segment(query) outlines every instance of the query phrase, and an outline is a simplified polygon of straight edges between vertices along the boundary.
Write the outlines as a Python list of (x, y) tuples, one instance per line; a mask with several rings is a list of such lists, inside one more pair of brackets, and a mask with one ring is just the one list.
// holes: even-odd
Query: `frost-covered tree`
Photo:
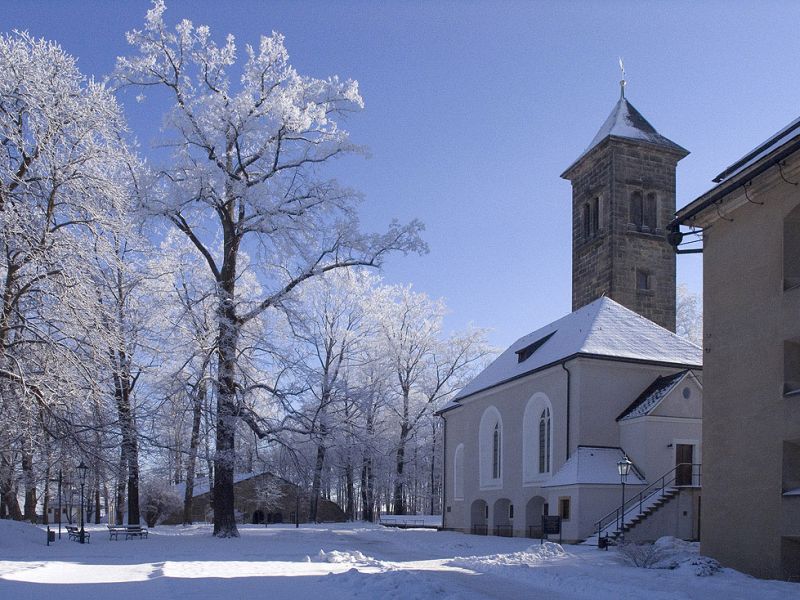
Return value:
[[(308, 279), (335, 268), (357, 265), (379, 266), (388, 252), (421, 250), (418, 234), (420, 224), (392, 225), (385, 235), (360, 234), (355, 209), (357, 195), (326, 176), (324, 165), (336, 157), (357, 151), (337, 120), (363, 107), (356, 82), (300, 76), (290, 64), (282, 35), (263, 36), (256, 48), (247, 45), (241, 62), (232, 35), (220, 46), (213, 41), (208, 28), (183, 20), (172, 30), (164, 21), (165, 3), (156, 0), (146, 16), (144, 28), (127, 34), (135, 53), (117, 60), (117, 80), (126, 85), (167, 91), (172, 104), (165, 121), (174, 155), (163, 168), (163, 189), (146, 202), (151, 213), (166, 218), (197, 247), (215, 280), (217, 299), (216, 327), (218, 341), (215, 474), (214, 481), (214, 535), (222, 537), (237, 536), (234, 507), (235, 438), (241, 412), (239, 355), (242, 327), (282, 301), (289, 292)], [(240, 255), (244, 248), (252, 254), (251, 269), (257, 269), (262, 293), (246, 298), (237, 284), (241, 275)]]
[(703, 346), (703, 318), (702, 299), (698, 294), (690, 292), (686, 284), (679, 284), (677, 288), (676, 319), (676, 333), (699, 346)]
[(364, 365), (367, 342), (376, 329), (367, 317), (367, 302), (377, 283), (377, 279), (362, 271), (340, 269), (330, 273), (304, 286), (296, 302), (286, 303), (298, 356), (292, 366), (306, 391), (301, 409), (296, 415), (296, 419), (307, 431), (316, 446), (310, 504), (310, 520), (316, 521), (323, 471), (326, 465), (326, 455), (332, 443), (351, 426), (354, 406), (346, 384), (346, 371)]
[[(201, 255), (190, 241), (178, 231), (170, 231), (162, 243), (158, 255), (151, 258), (149, 268), (151, 275), (151, 295), (157, 318), (151, 339), (157, 349), (159, 367), (157, 378), (151, 383), (166, 400), (156, 422), (163, 425), (163, 444), (176, 459), (169, 470), (173, 482), (185, 482), (183, 516), (184, 524), (191, 524), (194, 486), (198, 459), (203, 441), (203, 417), (209, 418), (209, 404), (212, 394), (211, 386), (213, 362), (216, 355), (216, 333), (214, 325), (216, 306), (215, 286)], [(188, 426), (184, 422), (188, 416)]]
[[(83, 343), (96, 324), (95, 301), (87, 257), (110, 250), (103, 243), (103, 232), (118, 230), (128, 197), (126, 179), (131, 158), (121, 137), (125, 129), (121, 113), (113, 95), (102, 85), (87, 80), (79, 73), (74, 60), (53, 42), (37, 40), (22, 32), (0, 36), (0, 415), (1, 491), (5, 504), (13, 509), (15, 491), (9, 484), (16, 460), (23, 461), (28, 513), (37, 505), (34, 478), (47, 475), (53, 440), (70, 437), (79, 449), (90, 450), (91, 436), (84, 435), (92, 408), (104, 394), (96, 373), (102, 359)], [(32, 460), (38, 445), (46, 465), (36, 473)]]
[(395, 514), (405, 515), (407, 444), (427, 415), (452, 397), (475, 374), (475, 370), (490, 351), (483, 330), (474, 329), (445, 336), (443, 321), (446, 309), (443, 301), (433, 301), (425, 294), (412, 291), (410, 286), (388, 286), (376, 299), (376, 309), (381, 311), (380, 321), (382, 336), (380, 350), (392, 371), (393, 398), (389, 406), (395, 414), (399, 431), (397, 437), (393, 502)]

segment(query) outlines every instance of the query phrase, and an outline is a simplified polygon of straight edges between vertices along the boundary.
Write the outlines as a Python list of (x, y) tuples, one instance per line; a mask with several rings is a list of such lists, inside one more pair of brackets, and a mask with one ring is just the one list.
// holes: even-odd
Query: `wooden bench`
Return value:
[(109, 539), (118, 539), (119, 534), (124, 534), (126, 540), (136, 537), (147, 539), (149, 533), (147, 529), (137, 525), (107, 525), (109, 533)]
[[(80, 541), (81, 537), (81, 533), (79, 527), (67, 525), (66, 528), (68, 535), (68, 539), (72, 541)], [(84, 539), (87, 544), (90, 540), (90, 533), (84, 531)]]

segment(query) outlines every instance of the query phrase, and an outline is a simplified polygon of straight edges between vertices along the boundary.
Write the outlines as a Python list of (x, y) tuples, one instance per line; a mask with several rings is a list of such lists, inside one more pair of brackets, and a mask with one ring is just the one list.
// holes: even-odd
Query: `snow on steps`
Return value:
[[(649, 495), (641, 502), (641, 511), (639, 502), (633, 503), (626, 511), (623, 518), (623, 524), (622, 529), (626, 531), (645, 519), (650, 515), (679, 494), (679, 490), (674, 487), (669, 487), (662, 489), (658, 489)], [(621, 531), (617, 529), (617, 521), (613, 520), (600, 531), (602, 536), (608, 536), (611, 540), (615, 539), (620, 535)], [(596, 532), (582, 543), (586, 545), (597, 545), (598, 541), (598, 536)]]

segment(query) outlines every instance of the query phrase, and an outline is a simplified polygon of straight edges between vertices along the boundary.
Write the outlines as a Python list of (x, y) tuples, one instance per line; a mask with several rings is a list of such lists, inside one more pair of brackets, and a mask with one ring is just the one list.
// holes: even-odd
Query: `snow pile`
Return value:
[(651, 569), (676, 569), (693, 573), (698, 576), (710, 576), (720, 571), (721, 567), (717, 561), (711, 558), (699, 555), (699, 544), (685, 541), (670, 536), (666, 536), (659, 539), (653, 544), (624, 544), (619, 547), (619, 552), (625, 560), (634, 566)]
[[(352, 551), (342, 551), (334, 550), (326, 552), (321, 549), (318, 554), (314, 557), (313, 562), (333, 563), (336, 564), (346, 563), (376, 566), (382, 566), (381, 562), (371, 557), (367, 556), (358, 550)], [(312, 562), (311, 557), (307, 557), (307, 562)]]
[(30, 523), (2, 519), (0, 522), (0, 547), (5, 548), (27, 547), (32, 545), (45, 546), (47, 540), (46, 531)]
[(503, 554), (496, 554), (487, 556), (457, 557), (447, 563), (452, 566), (471, 569), (477, 571), (484, 571), (494, 567), (517, 566), (532, 566), (565, 558), (569, 556), (559, 544), (547, 541), (540, 545), (528, 547), (525, 551)]

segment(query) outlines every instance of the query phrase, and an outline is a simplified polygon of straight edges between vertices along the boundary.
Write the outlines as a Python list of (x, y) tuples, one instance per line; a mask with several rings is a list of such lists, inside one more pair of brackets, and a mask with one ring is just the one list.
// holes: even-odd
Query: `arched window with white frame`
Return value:
[(453, 476), (454, 500), (463, 500), (464, 496), (464, 443), (458, 445), (454, 453), (453, 468)]
[(479, 428), (479, 480), (481, 489), (498, 489), (502, 487), (503, 464), (503, 425), (501, 416), (496, 407), (490, 406), (484, 411)]
[(550, 411), (549, 407), (545, 407), (540, 416), (539, 425), (539, 473), (542, 474), (550, 472), (550, 452), (551, 446), (550, 442), (551, 434), (551, 426)]
[(548, 478), (552, 474), (553, 434), (553, 410), (552, 405), (547, 395), (541, 392), (537, 392), (529, 399), (523, 415), (522, 432), (522, 471), (524, 484), (532, 484)]
[(501, 432), (499, 423), (497, 423), (494, 428), (492, 440), (492, 479), (499, 479), (501, 474)]

